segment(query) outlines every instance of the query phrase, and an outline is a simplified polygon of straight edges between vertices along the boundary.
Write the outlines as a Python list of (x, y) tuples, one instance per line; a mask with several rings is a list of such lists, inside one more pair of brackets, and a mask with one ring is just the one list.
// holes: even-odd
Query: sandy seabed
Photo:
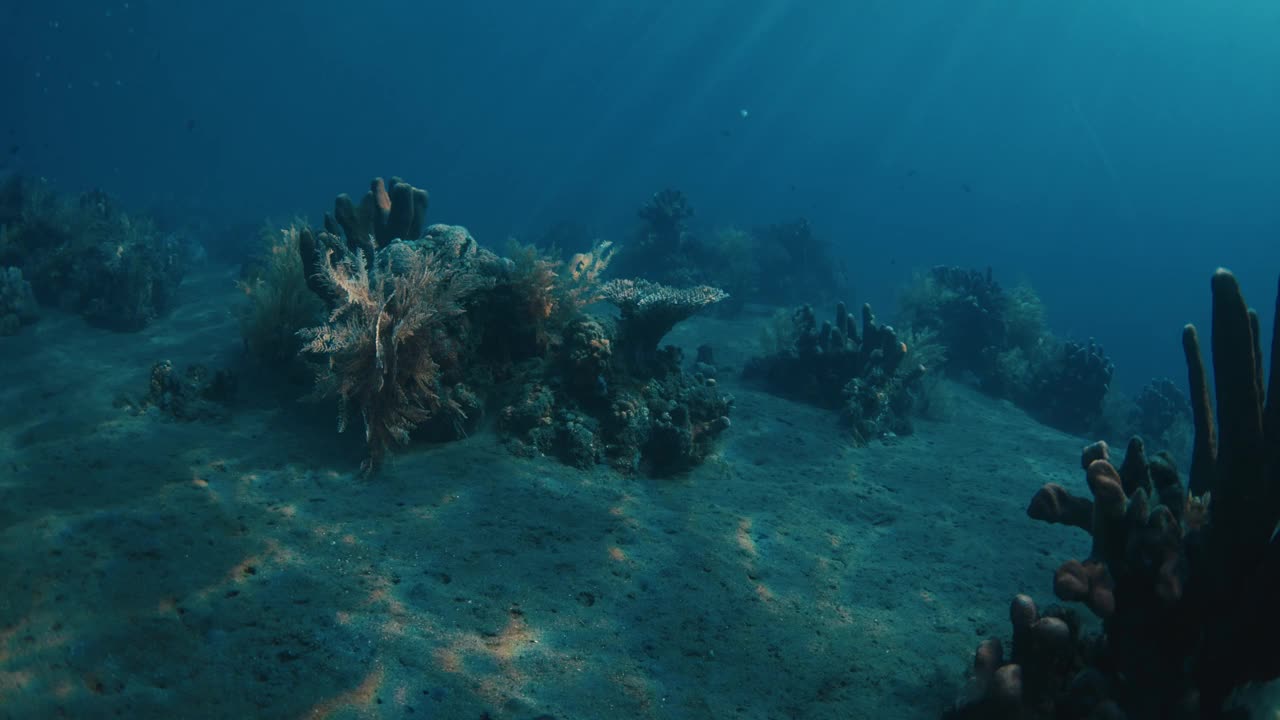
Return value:
[(991, 634), (1008, 636), (1007, 601), (1020, 590), (1048, 603), (1052, 571), (1062, 559), (1087, 553), (1090, 539), (1078, 530), (1036, 523), (1025, 516), (1026, 501), (1048, 479), (1085, 493), (1077, 458), (1084, 440), (1043, 427), (1009, 405), (956, 386), (946, 422), (919, 421), (916, 433), (855, 449), (830, 413), (779, 399), (739, 384), (737, 369), (756, 346), (759, 322), (696, 318), (669, 339), (690, 346), (710, 340), (737, 403), (719, 455), (686, 476), (655, 480), (513, 457), (489, 431), (451, 445), (410, 447), (372, 482), (354, 479), (362, 452), (360, 432), (336, 435), (333, 405), (294, 402), (294, 390), (244, 383), (230, 420), (186, 423), (129, 411), (121, 399), (145, 395), (150, 367), (157, 360), (225, 366), (240, 362), (232, 273), (205, 271), (182, 286), (185, 305), (141, 334), (116, 334), (85, 327), (80, 318), (52, 313), (0, 345), (0, 718), (445, 718), (450, 720), (656, 718), (936, 718), (955, 696), (977, 642)]

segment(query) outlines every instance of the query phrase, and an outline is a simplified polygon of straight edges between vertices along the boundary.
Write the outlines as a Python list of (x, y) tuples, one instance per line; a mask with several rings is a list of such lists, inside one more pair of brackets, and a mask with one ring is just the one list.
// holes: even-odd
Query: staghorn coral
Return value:
[[(1182, 332), (1196, 433), (1188, 486), (1184, 488), (1172, 460), (1164, 454), (1148, 460), (1142, 440), (1133, 439), (1118, 470), (1112, 463), (1105, 442), (1085, 447), (1081, 461), (1092, 499), (1075, 496), (1059, 485), (1047, 484), (1033, 497), (1027, 513), (1035, 519), (1078, 527), (1092, 534), (1092, 548), (1086, 559), (1063, 562), (1053, 577), (1054, 594), (1068, 602), (1081, 602), (1104, 621), (1102, 634), (1084, 635), (1071, 623), (1006, 661), (989, 640), (979, 648), (970, 689), (946, 718), (1131, 718), (1135, 720), (1224, 717), (1231, 691), (1246, 684), (1280, 678), (1280, 615), (1280, 538), (1275, 532), (1280, 513), (1280, 366), (1280, 313), (1273, 328), (1271, 372), (1264, 377), (1258, 316), (1247, 307), (1234, 276), (1221, 269), (1212, 277), (1213, 371), (1218, 403), (1215, 414), (1209, 399), (1209, 383), (1196, 329), (1189, 325)], [(1029, 597), (1018, 596), (1012, 614), (1015, 640), (1039, 622)]]
[(369, 456), (362, 467), (366, 473), (379, 469), (390, 447), (407, 443), (412, 429), (439, 414), (460, 424), (464, 419), (462, 407), (441, 391), (436, 355), (447, 351), (446, 324), (462, 315), (467, 297), (482, 285), (480, 276), (442, 262), (440, 255), (419, 251), (404, 243), (393, 243), (378, 251), (368, 264), (359, 249), (335, 261), (331, 255), (320, 263), (319, 279), (339, 301), (324, 324), (298, 331), (304, 342), (302, 352), (322, 358), (317, 371), (317, 395), (339, 398), (339, 431), (346, 429), (350, 412), (358, 412), (364, 423)]

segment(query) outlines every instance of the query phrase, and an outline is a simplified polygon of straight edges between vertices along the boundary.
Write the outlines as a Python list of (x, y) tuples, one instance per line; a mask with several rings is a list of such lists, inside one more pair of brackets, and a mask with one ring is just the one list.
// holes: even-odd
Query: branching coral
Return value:
[(350, 411), (358, 412), (364, 422), (370, 456), (363, 467), (367, 471), (377, 470), (391, 446), (408, 442), (410, 432), (421, 423), (442, 413), (463, 420), (462, 408), (442, 393), (438, 383), (439, 366), (433, 357), (446, 341), (445, 324), (463, 314), (465, 299), (481, 285), (480, 277), (442, 262), (438, 255), (416, 251), (404, 243), (395, 243), (377, 252), (368, 266), (360, 250), (335, 260), (331, 255), (319, 264), (318, 277), (338, 303), (324, 324), (300, 331), (305, 353), (322, 357), (317, 377), (317, 393), (339, 398), (339, 430), (345, 429)]
[(1068, 341), (1056, 346), (1044, 361), (1032, 367), (1030, 384), (1025, 394), (1013, 398), (1048, 424), (1074, 432), (1086, 432), (1100, 417), (1114, 371), (1114, 365), (1099, 344), (1090, 339), (1087, 343)]

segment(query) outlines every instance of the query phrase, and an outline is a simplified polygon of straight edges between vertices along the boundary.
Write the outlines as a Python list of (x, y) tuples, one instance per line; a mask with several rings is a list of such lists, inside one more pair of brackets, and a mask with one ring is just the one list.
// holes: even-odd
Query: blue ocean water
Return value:
[(1065, 335), (1097, 338), (1117, 360), (1118, 384), (1134, 390), (1155, 375), (1180, 376), (1176, 328), (1202, 320), (1206, 272), (1224, 264), (1251, 287), (1269, 287), (1277, 260), (1280, 97), (1270, 79), (1280, 64), (1280, 8), (1263, 0), (1222, 5), (1204, 2), (791, 2), (774, 1), (463, 3), (205, 3), (52, 1), (4, 3), (1, 134), (21, 151), (7, 163), (72, 188), (100, 186), (128, 201), (177, 213), (195, 210), (255, 220), (267, 214), (316, 213), (315, 202), (358, 178), (393, 172), (428, 183), (437, 218), (467, 224), (480, 238), (533, 237), (555, 222), (571, 220), (610, 236), (630, 221), (638, 203), (659, 187), (676, 186), (691, 196), (701, 222), (750, 226), (803, 216), (846, 258), (860, 295), (886, 307), (913, 269), (941, 263), (994, 268), (1000, 278), (1026, 278), (1047, 302), (1052, 326)]

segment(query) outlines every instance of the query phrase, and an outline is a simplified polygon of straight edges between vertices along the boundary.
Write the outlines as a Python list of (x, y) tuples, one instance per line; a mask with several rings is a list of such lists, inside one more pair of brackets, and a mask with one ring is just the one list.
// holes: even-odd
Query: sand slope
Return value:
[(0, 717), (269, 718), (935, 718), (953, 697), (976, 642), (990, 633), (1007, 635), (1006, 602), (1021, 589), (1047, 602), (1052, 569), (1066, 556), (1087, 552), (1088, 538), (1076, 531), (1034, 523), (1023, 514), (1027, 499), (1048, 478), (1084, 491), (1077, 463), (1081, 440), (1044, 428), (1009, 406), (957, 387), (951, 421), (920, 423), (916, 435), (853, 449), (829, 414), (741, 387), (733, 370), (754, 347), (758, 322), (698, 318), (671, 339), (691, 345), (711, 339), (738, 404), (720, 456), (687, 476), (655, 481), (514, 458), (488, 432), (448, 446), (412, 448), (375, 482), (353, 480), (361, 455), (359, 432), (336, 435), (332, 406), (293, 403), (291, 389), (247, 384), (232, 420), (184, 424), (120, 407), (119, 397), (144, 395), (152, 362), (232, 364), (239, 351), (238, 331), (228, 309), (237, 300), (230, 273), (206, 272), (185, 284), (186, 306), (141, 334), (121, 335), (85, 328), (78, 318), (51, 314), (19, 336), (0, 339), (0, 547)]

